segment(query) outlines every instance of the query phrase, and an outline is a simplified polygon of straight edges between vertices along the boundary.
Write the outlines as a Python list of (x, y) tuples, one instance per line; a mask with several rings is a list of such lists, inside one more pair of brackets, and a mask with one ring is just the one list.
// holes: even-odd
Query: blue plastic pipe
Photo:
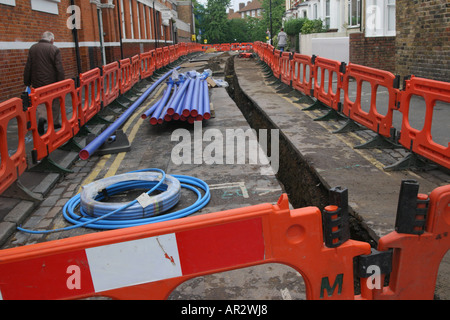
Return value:
[(190, 115), (190, 111), (192, 100), (193, 93), (195, 85), (195, 80), (192, 80), (190, 83), (189, 87), (186, 94), (186, 97), (182, 111), (182, 115), (185, 117), (187, 117)]
[(180, 89), (177, 93), (177, 95), (172, 102), (172, 104), (168, 106), (168, 110), (167, 111), (169, 115), (173, 115), (175, 112), (178, 106), (184, 97), (185, 91), (186, 91), (188, 87), (190, 82), (190, 78), (187, 78)]
[(200, 77), (197, 77), (195, 81), (195, 85), (194, 87), (193, 94), (190, 111), (190, 115), (195, 118), (198, 114), (198, 112), (199, 106), (198, 108), (199, 101), (199, 97), (201, 93), (200, 81)]
[(159, 79), (138, 98), (118, 119), (107, 128), (89, 144), (79, 152), (80, 159), (85, 160), (87, 159), (116, 131), (131, 115), (159, 85), (161, 83), (168, 77), (172, 74), (173, 71), (181, 68), (178, 66), (165, 74)]
[(165, 107), (160, 115), (158, 119), (158, 124), (160, 124), (164, 121), (169, 121), (171, 120), (171, 116), (167, 114), (168, 107), (172, 102), (177, 92), (178, 88), (179, 87), (175, 84), (173, 87), (173, 91), (171, 96)]
[(158, 123), (158, 119), (162, 113), (163, 110), (166, 105), (166, 104), (169, 99), (171, 91), (173, 86), (173, 82), (169, 82), (168, 85), (168, 87), (163, 97), (161, 102), (153, 113), (151, 119), (150, 117), (150, 122), (152, 125), (156, 125)]
[(204, 81), (203, 84), (203, 119), (207, 120), (210, 119), (211, 115), (210, 114), (210, 103), (208, 87), (207, 81)]
[[(150, 108), (141, 115), (141, 118), (144, 119), (145, 119), (154, 112), (161, 102), (162, 100), (162, 98), (160, 99)], [(163, 94), (163, 96), (166, 92), (166, 89)]]
[[(196, 117), (196, 121), (200, 121), (203, 120), (204, 107), (203, 104), (204, 99), (203, 90), (201, 90), (199, 94), (198, 109), (198, 114)], [(203, 89), (203, 84), (204, 80), (201, 80), (200, 83), (200, 89)]]

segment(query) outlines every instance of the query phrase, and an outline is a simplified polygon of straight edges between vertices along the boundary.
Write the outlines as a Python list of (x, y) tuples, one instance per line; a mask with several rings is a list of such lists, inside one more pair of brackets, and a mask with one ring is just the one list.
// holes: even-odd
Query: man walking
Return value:
[[(54, 33), (47, 31), (43, 33), (40, 41), (29, 48), (28, 57), (24, 72), (24, 82), (25, 86), (30, 86), (37, 88), (57, 82), (65, 79), (60, 50), (54, 44)], [(60, 107), (59, 99), (55, 99), (52, 104), (53, 121), (54, 128), (57, 129), (61, 127), (59, 120), (61, 108)], [(38, 126), (38, 131), (41, 136), (44, 132), (44, 128), (46, 121), (46, 112), (39, 107), (37, 108)]]
[(284, 49), (287, 43), (287, 34), (285, 33), (283, 28), (281, 28), (281, 30), (278, 34), (278, 46), (280, 51), (284, 51)]

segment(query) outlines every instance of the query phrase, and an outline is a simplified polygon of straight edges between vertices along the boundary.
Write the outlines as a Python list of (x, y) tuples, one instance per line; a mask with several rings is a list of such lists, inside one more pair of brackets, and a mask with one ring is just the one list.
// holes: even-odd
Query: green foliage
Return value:
[(207, 39), (209, 43), (221, 43), (228, 38), (227, 36), (229, 27), (228, 24), (226, 9), (230, 4), (230, 0), (208, 0), (203, 18), (203, 39)]
[(318, 20), (306, 20), (303, 24), (301, 31), (302, 34), (319, 33), (328, 31), (327, 30), (324, 26), (323, 28), (323, 23), (321, 19), (316, 19)]
[(298, 35), (302, 30), (302, 28), (305, 22), (305, 21), (309, 20), (306, 18), (301, 18), (297, 19), (292, 19), (285, 21), (284, 28), (285, 32), (290, 36), (298, 36)]

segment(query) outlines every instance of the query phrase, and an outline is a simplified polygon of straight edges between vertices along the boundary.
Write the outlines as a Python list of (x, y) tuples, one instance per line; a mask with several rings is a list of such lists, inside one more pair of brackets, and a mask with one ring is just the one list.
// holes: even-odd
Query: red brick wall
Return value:
[(397, 0), (396, 5), (396, 26), (397, 30), (396, 45), (396, 72), (403, 76), (411, 74), (420, 77), (436, 80), (450, 82), (450, 2), (446, 0), (411, 1), (412, 0)]
[(350, 36), (350, 54), (349, 61), (353, 63), (391, 72), (395, 72), (395, 37), (365, 37), (363, 33), (352, 33)]
[[(72, 30), (67, 28), (67, 19), (72, 15), (66, 12), (71, 0), (61, 0), (58, 4), (59, 14), (55, 15), (31, 10), (31, 0), (16, 0), (16, 6), (0, 5), (0, 42), (13, 42), (21, 47), (20, 49), (14, 48), (10, 50), (0, 50), (0, 102), (5, 101), (13, 97), (19, 97), (24, 88), (23, 81), (23, 73), (28, 53), (28, 47), (39, 40), (43, 32), (49, 30), (55, 34), (55, 46), (59, 43), (69, 43), (74, 45)], [(75, 0), (75, 4), (81, 8), (81, 27), (78, 31), (78, 39), (81, 44), (80, 49), (81, 73), (103, 65), (100, 47), (91, 45), (100, 41), (96, 6), (88, 0)], [(141, 52), (146, 52), (155, 48), (156, 44), (150, 40), (154, 39), (155, 26), (153, 22), (153, 10), (146, 5), (146, 16), (151, 19), (151, 27), (147, 22), (147, 28), (152, 30), (153, 35), (147, 34), (147, 39), (143, 39), (145, 34), (141, 26), (141, 37), (143, 41), (139, 43), (136, 8), (137, 0), (123, 0), (126, 20), (126, 35), (121, 36), (129, 40), (131, 36), (131, 29), (128, 17), (130, 18), (129, 1), (132, 1), (133, 11), (135, 16), (134, 37), (137, 42), (123, 42), (123, 58), (131, 57)], [(119, 23), (117, 16), (117, 0), (114, 0), (115, 9), (102, 9), (102, 16), (104, 31), (104, 42), (120, 43)], [(78, 74), (75, 48), (60, 48), (64, 66), (66, 78), (75, 78)], [(106, 63), (121, 60), (121, 46), (105, 46)], [(156, 26), (159, 36), (158, 47), (173, 44), (164, 42), (164, 37), (161, 33), (161, 14)], [(166, 40), (171, 40), (171, 27), (165, 27)], [(141, 20), (143, 6), (139, 5)]]

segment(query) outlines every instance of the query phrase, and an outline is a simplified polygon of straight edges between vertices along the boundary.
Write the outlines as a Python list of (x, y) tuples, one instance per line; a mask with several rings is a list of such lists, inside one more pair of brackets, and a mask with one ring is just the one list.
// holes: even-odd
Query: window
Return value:
[(366, 37), (391, 36), (396, 36), (395, 23), (395, 0), (367, 0), (366, 9)]
[(348, 0), (348, 26), (351, 27), (355, 26), (359, 26), (361, 22), (361, 14), (360, 12), (361, 4), (360, 0)]
[(330, 0), (326, 0), (325, 5), (325, 25), (328, 30), (330, 27)]
[(387, 0), (387, 33), (395, 35), (396, 29), (396, 13), (395, 0)]
[(129, 3), (130, 18), (131, 34), (131, 39), (134, 39), (134, 33), (133, 18), (132, 1), (133, 0), (130, 0)]
[(313, 4), (313, 20), (317, 19), (318, 17), (318, 6), (317, 4)]
[(15, 6), (15, 0), (0, 0), (0, 4), (10, 5), (11, 6)]
[(32, 10), (48, 13), (58, 15), (58, 4), (61, 0), (31, 0), (31, 6)]
[(123, 0), (120, 0), (121, 17), (122, 29), (122, 35), (125, 40), (126, 38), (126, 33), (125, 22), (124, 5)]

